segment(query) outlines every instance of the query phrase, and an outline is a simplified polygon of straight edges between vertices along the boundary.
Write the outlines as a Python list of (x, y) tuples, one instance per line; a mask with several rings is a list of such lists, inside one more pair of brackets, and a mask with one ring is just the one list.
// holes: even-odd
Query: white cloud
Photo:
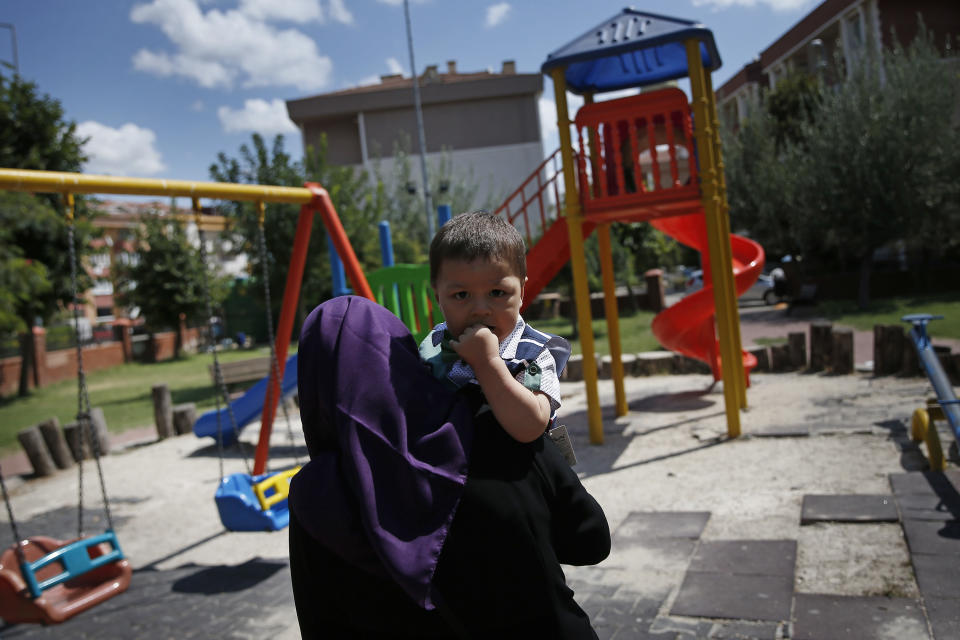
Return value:
[(284, 100), (276, 99), (269, 102), (261, 99), (249, 99), (244, 102), (243, 109), (235, 110), (225, 106), (219, 107), (217, 113), (225, 132), (258, 132), (265, 135), (271, 135), (283, 133), (294, 133), (299, 131), (295, 125), (289, 118)]
[(85, 167), (85, 172), (115, 175), (154, 175), (166, 169), (160, 153), (155, 147), (156, 135), (152, 130), (140, 127), (129, 122), (116, 129), (94, 121), (85, 121), (77, 125), (77, 133), (79, 137), (88, 139), (83, 148), (89, 159)]
[[(201, 11), (195, 0), (153, 0), (147, 4), (136, 5), (129, 14), (133, 23), (157, 25), (175, 46), (175, 52), (159, 52), (142, 49), (134, 55), (133, 64), (135, 69), (163, 76), (180, 76), (188, 78), (207, 88), (220, 87), (231, 88), (238, 79), (243, 87), (293, 86), (303, 91), (318, 90), (328, 85), (333, 66), (329, 56), (320, 55), (313, 40), (296, 29), (276, 29), (262, 20), (236, 9)], [(268, 4), (257, 2), (250, 5), (260, 7)]]
[(386, 63), (390, 73), (393, 74), (404, 74), (404, 67), (395, 57), (390, 57), (386, 59)]
[(345, 5), (343, 0), (329, 0), (329, 7), (330, 18), (335, 21), (344, 24), (353, 24), (354, 18), (352, 14)]
[(741, 6), (752, 7), (758, 5), (766, 5), (776, 11), (790, 11), (801, 8), (805, 6), (813, 4), (813, 0), (693, 0), (694, 7), (705, 6), (709, 6), (714, 8), (714, 10), (720, 10), (728, 8), (732, 6)]
[(282, 20), (300, 23), (315, 21), (323, 22), (323, 12), (319, 0), (240, 0), (239, 11), (257, 20)]
[(485, 24), (487, 28), (494, 27), (502, 23), (508, 15), (511, 9), (511, 5), (506, 2), (501, 2), (488, 7), (487, 6)]

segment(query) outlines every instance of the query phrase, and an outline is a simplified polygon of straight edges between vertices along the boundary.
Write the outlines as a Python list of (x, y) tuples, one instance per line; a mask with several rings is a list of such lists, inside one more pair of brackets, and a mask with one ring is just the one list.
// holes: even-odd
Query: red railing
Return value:
[[(514, 191), (494, 213), (496, 215), (504, 215), (508, 221), (524, 233), (528, 247), (533, 247), (534, 237), (540, 237), (558, 216), (563, 207), (563, 203), (559, 181), (562, 175), (562, 163), (561, 150), (557, 149), (539, 165), (523, 184)], [(531, 228), (530, 209), (534, 209), (536, 226)], [(552, 194), (553, 202), (548, 201)]]
[(700, 199), (690, 111), (685, 94), (679, 89), (671, 88), (636, 96), (586, 105), (577, 114), (575, 122), (580, 149), (578, 167), (580, 192), (585, 214), (613, 209), (620, 210), (634, 206), (657, 205), (671, 200)]

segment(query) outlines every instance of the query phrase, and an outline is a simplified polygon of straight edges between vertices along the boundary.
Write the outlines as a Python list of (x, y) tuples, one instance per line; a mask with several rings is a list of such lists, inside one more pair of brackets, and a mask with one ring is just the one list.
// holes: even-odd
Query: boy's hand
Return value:
[(484, 364), (499, 359), (499, 340), (489, 327), (481, 324), (476, 324), (466, 328), (462, 334), (456, 339), (451, 341), (450, 344), (460, 357), (469, 365), (475, 369)]

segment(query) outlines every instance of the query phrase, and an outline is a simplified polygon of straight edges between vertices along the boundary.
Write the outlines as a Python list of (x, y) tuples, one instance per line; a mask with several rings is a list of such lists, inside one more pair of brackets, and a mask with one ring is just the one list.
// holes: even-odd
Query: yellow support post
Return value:
[(553, 79), (564, 178), (566, 219), (569, 237), (571, 266), (582, 356), (583, 376), (587, 394), (589, 437), (591, 444), (603, 444), (602, 414), (600, 409), (595, 351), (582, 229), (583, 218), (580, 208), (574, 163), (564, 72), (564, 68), (554, 68), (551, 73)]
[(231, 200), (279, 202), (297, 204), (308, 204), (314, 199), (310, 189), (299, 187), (287, 187), (225, 183), (121, 177), (63, 172), (10, 169), (0, 169), (0, 190), (23, 191), (38, 193), (55, 193), (92, 194), (103, 193), (133, 195), (154, 195), (170, 197), (205, 198), (221, 200)]
[(732, 438), (740, 436), (739, 399), (736, 370), (732, 360), (742, 355), (734, 352), (729, 303), (733, 293), (728, 289), (729, 278), (724, 277), (724, 270), (731, 271), (731, 262), (724, 262), (723, 242), (727, 243), (729, 252), (729, 236), (722, 238), (722, 226), (720, 218), (720, 203), (717, 174), (714, 162), (713, 138), (704, 68), (701, 61), (699, 41), (691, 39), (686, 41), (686, 48), (695, 125), (694, 132), (700, 165), (701, 193), (705, 216), (710, 268), (712, 273), (717, 325), (721, 357), (721, 366), (728, 434)]
[(914, 442), (925, 441), (927, 445), (929, 466), (932, 471), (942, 471), (945, 467), (945, 458), (937, 430), (933, 418), (928, 411), (929, 408), (918, 408), (913, 412), (911, 420), (911, 438)]
[(747, 377), (742, 356), (743, 351), (734, 274), (732, 270), (733, 258), (729, 239), (731, 235), (729, 208), (727, 197), (724, 166), (715, 96), (712, 86), (712, 79), (710, 73), (705, 73), (706, 94), (713, 134), (714, 159), (718, 181), (719, 208), (719, 219), (722, 225), (721, 233), (724, 240), (721, 244), (725, 251), (724, 264), (731, 264), (731, 269), (725, 269), (724, 274), (728, 279), (730, 329), (733, 340), (733, 349), (737, 355), (734, 359), (740, 409), (747, 409), (746, 383)]
[(616, 411), (618, 417), (627, 415), (628, 409), (624, 386), (624, 369), (622, 361), (622, 351), (619, 328), (618, 309), (615, 284), (609, 223), (604, 223), (597, 226), (597, 232), (604, 293), (604, 305), (608, 335), (608, 342), (611, 359), (611, 376), (614, 384)]
[[(614, 384), (616, 412), (617, 417), (626, 415), (628, 411), (624, 385), (624, 371), (622, 361), (622, 351), (619, 328), (619, 324), (610, 238), (610, 223), (604, 223), (597, 227), (604, 294), (605, 315), (608, 331), (608, 345), (611, 358), (611, 376)], [(592, 127), (588, 132), (588, 141), (594, 176), (598, 174), (597, 164), (598, 160), (596, 132)], [(585, 104), (593, 104), (595, 99), (591, 92), (583, 95)]]

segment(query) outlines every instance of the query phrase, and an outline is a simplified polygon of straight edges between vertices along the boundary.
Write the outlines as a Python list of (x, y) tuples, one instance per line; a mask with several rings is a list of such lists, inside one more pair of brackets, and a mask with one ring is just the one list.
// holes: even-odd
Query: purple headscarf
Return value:
[(322, 303), (308, 316), (301, 331), (298, 362), (299, 400), (305, 438), (311, 460), (292, 481), (289, 503), (292, 512), (313, 538), (358, 568), (379, 575), (389, 575), (424, 609), (433, 609), (430, 590), (435, 567), (466, 480), (473, 426), (469, 406), (434, 378), (419, 357), (417, 346), (403, 322), (383, 307), (364, 298), (345, 295)]

